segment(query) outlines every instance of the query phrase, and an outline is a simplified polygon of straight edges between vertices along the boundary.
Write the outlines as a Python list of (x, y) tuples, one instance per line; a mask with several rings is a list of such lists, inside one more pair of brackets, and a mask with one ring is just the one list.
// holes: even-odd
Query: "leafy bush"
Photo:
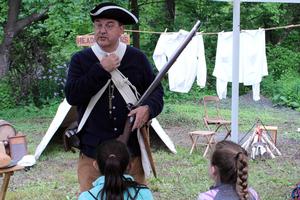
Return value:
[(0, 108), (3, 109), (12, 108), (15, 104), (13, 98), (11, 98), (12, 96), (12, 90), (10, 86), (5, 79), (4, 79), (0, 81)]
[(215, 95), (215, 94), (214, 90), (208, 89), (207, 87), (203, 88), (200, 88), (195, 82), (193, 85), (191, 89), (188, 93), (184, 93), (174, 92), (170, 91), (169, 86), (167, 79), (165, 79), (162, 84), (163, 84), (164, 90), (164, 100), (169, 103), (191, 102), (199, 102), (202, 98), (203, 96), (208, 95)]
[(272, 74), (273, 79), (276, 80), (280, 79), (282, 75), (283, 75), (289, 72), (287, 71), (293, 70), (297, 73), (298, 72), (296, 71), (300, 69), (300, 56), (299, 52), (294, 51), (282, 46), (277, 45), (277, 46), (272, 45), (268, 44), (267, 48), (268, 68), (269, 74)]
[(300, 108), (300, 76), (299, 72), (300, 66), (300, 54), (289, 49), (285, 47), (279, 46), (275, 46), (269, 45), (267, 54), (268, 60), (268, 69), (270, 75), (263, 79), (262, 86), (262, 90), (265, 95), (272, 97), (273, 102), (278, 105), (282, 105), (287, 106), (298, 109)]
[(272, 100), (279, 105), (283, 105), (291, 107), (300, 110), (300, 76), (294, 71), (287, 72), (289, 73), (284, 74), (280, 80), (276, 81), (276, 86), (274, 89), (274, 94)]
[(39, 86), (38, 88), (40, 92), (40, 100), (45, 103), (49, 102), (49, 99), (60, 97), (64, 97), (64, 86), (66, 81), (67, 69), (67, 64), (63, 64), (55, 67), (54, 68), (50, 68), (46, 71), (44, 71), (42, 78), (41, 76), (39, 82)]
[[(45, 34), (45, 30), (38, 29), (41, 31), (32, 33), (31, 30), (37, 28), (33, 25), (30, 29), (21, 33), (16, 39), (14, 43), (12, 56), (14, 58), (8, 75), (10, 84), (15, 94), (14, 96), (14, 100), (19, 105), (23, 105), (32, 104), (36, 106), (40, 106), (45, 103), (47, 103), (50, 99), (63, 96), (63, 87), (65, 82), (67, 65), (66, 64), (55, 67), (51, 67), (53, 66), (48, 54), (50, 48), (50, 44), (46, 40), (38, 36)], [(26, 53), (24, 57), (24, 52)]]

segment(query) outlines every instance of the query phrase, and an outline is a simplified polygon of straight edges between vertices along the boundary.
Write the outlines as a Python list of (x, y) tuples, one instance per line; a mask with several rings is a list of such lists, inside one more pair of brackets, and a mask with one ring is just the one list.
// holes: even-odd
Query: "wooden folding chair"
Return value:
[(193, 151), (196, 147), (197, 143), (199, 137), (204, 137), (206, 139), (206, 143), (204, 143), (206, 146), (203, 156), (204, 158), (208, 152), (209, 149), (212, 149), (212, 145), (215, 143), (215, 139), (214, 138), (215, 132), (211, 131), (193, 131), (188, 133), (192, 142), (192, 146), (190, 152), (191, 155)]
[[(212, 131), (210, 126), (213, 125), (215, 128), (212, 130), (217, 133), (217, 132), (221, 127), (225, 127), (225, 128), (227, 132), (225, 137), (224, 140), (226, 140), (229, 135), (230, 137), (231, 131), (232, 130), (228, 127), (231, 125), (231, 121), (225, 120), (221, 117), (220, 110), (220, 99), (216, 96), (204, 96), (203, 99), (204, 111), (204, 115), (203, 120), (206, 127), (209, 131)], [(213, 110), (210, 109), (210, 112), (208, 112), (208, 111), (209, 108), (213, 108), (215, 109)]]

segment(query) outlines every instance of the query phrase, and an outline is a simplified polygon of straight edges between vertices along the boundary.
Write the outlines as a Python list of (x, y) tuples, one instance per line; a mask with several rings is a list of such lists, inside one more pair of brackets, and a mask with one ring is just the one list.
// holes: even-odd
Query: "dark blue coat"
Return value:
[[(115, 87), (112, 102), (112, 114), (109, 114), (109, 102), (108, 87), (96, 104), (79, 135), (81, 140), (81, 151), (89, 157), (95, 157), (95, 147), (103, 141), (115, 138), (122, 134), (128, 112), (127, 106), (123, 98)], [(107, 82), (111, 77), (110, 73), (104, 70), (91, 48), (88, 48), (76, 53), (71, 59), (65, 90), (66, 98), (69, 104), (77, 106), (79, 117), (78, 121), (80, 121), (92, 96), (94, 96)], [(142, 95), (153, 81), (155, 77), (151, 66), (145, 55), (139, 50), (128, 45), (120, 65), (118, 68), (122, 74), (126, 76), (133, 85), (137, 88), (138, 92)], [(149, 106), (150, 110), (150, 118), (156, 117), (162, 110), (163, 106), (163, 89), (160, 84), (147, 99), (143, 104)], [(136, 133), (131, 135), (128, 143), (128, 147), (133, 155), (140, 155), (140, 151), (138, 145)]]

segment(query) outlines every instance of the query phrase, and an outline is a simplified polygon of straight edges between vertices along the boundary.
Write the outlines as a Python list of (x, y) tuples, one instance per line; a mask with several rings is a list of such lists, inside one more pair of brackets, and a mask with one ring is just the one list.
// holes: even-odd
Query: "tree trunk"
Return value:
[(0, 43), (0, 78), (1, 78), (6, 75), (9, 70), (10, 62), (10, 49), (12, 44), (13, 38), (13, 36), (7, 36), (6, 32), (2, 43), (1, 45)]
[[(175, 0), (165, 0), (165, 5), (167, 10), (166, 15), (167, 24), (170, 24), (171, 25), (170, 28), (173, 29), (175, 18)], [(174, 30), (170, 30), (168, 31), (172, 31)]]
[[(131, 0), (131, 9), (133, 14), (139, 19), (139, 13), (138, 4), (138, 0)], [(137, 48), (140, 48), (140, 33), (138, 32), (133, 32), (133, 46)], [(134, 26), (133, 24), (133, 30), (135, 30), (139, 31), (139, 24), (135, 24)]]
[(2, 77), (8, 72), (9, 68), (10, 53), (10, 49), (14, 35), (15, 35), (14, 28), (15, 27), (20, 8), (21, 0), (9, 0), (8, 5), (9, 7), (7, 17), (7, 21), (4, 27), (4, 36), (1, 44), (0, 45), (0, 78)]
[(0, 48), (0, 78), (4, 76), (8, 71), (9, 61), (9, 53), (8, 49), (5, 48), (4, 45), (1, 45)]
[(48, 10), (48, 9), (44, 10), (40, 13), (35, 13), (22, 19), (18, 20), (17, 21), (20, 10), (21, 0), (9, 0), (8, 4), (9, 10), (8, 8), (8, 13), (7, 22), (4, 27), (4, 36), (1, 44), (0, 45), (0, 78), (4, 76), (5, 76), (9, 69), (10, 63), (10, 50), (14, 37), (20, 33), (24, 28), (32, 23), (37, 21), (41, 19), (45, 16)]

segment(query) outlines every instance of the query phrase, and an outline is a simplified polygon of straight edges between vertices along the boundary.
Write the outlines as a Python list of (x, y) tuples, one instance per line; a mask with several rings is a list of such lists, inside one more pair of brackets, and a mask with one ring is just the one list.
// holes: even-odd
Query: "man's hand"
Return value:
[(132, 129), (132, 131), (138, 128), (141, 128), (144, 124), (148, 122), (150, 113), (149, 106), (147, 105), (143, 105), (145, 106), (140, 106), (131, 111), (128, 115), (129, 117), (133, 115), (135, 115), (135, 119)]
[(119, 57), (115, 54), (112, 54), (108, 55), (102, 58), (102, 61), (101, 59), (100, 63), (104, 69), (108, 72), (110, 72), (114, 70), (120, 65), (120, 61)]

